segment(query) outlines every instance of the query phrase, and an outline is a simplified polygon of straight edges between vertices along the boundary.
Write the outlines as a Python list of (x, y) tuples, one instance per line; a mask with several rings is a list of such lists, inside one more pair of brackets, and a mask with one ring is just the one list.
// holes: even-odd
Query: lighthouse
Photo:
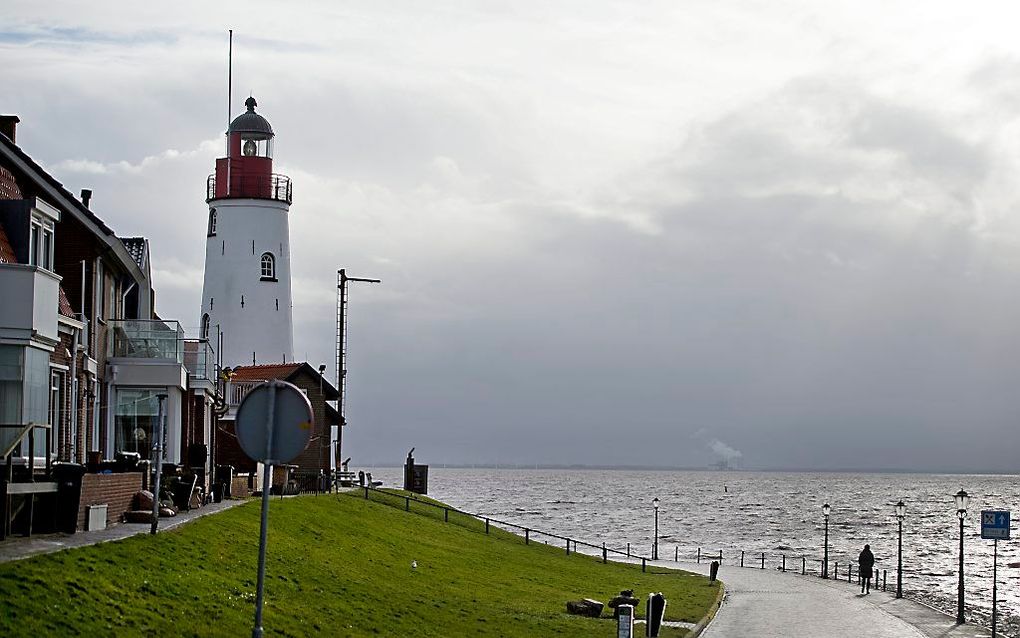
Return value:
[(222, 335), (222, 356), (224, 366), (293, 362), (292, 302), (289, 240), (289, 210), (292, 199), (292, 186), (289, 177), (272, 172), (274, 132), (269, 122), (255, 111), (258, 102), (250, 96), (245, 103), (247, 110), (231, 121), (226, 134), (226, 156), (216, 160), (215, 172), (207, 179), (208, 224), (200, 328), (202, 338), (215, 339), (218, 330)]

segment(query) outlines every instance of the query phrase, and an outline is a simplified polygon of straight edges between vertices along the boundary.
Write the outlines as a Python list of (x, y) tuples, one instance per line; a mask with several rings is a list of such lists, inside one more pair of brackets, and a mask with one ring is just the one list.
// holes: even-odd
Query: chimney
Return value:
[(83, 205), (87, 208), (89, 208), (89, 204), (93, 193), (91, 189), (81, 189), (81, 200)]
[(16, 143), (16, 127), (20, 120), (19, 116), (13, 115), (0, 115), (0, 133), (8, 138), (12, 143)]

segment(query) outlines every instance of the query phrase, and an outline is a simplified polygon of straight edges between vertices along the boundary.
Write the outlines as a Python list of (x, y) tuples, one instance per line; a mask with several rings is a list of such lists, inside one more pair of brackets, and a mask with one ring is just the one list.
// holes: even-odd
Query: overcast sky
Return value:
[(207, 214), (204, 191), (225, 131), (227, 29), (234, 28), (234, 115), (251, 92), (276, 132), (275, 169), (295, 179), (291, 217), (296, 355), (315, 365), (333, 362), (336, 268), (384, 282), (351, 290), (347, 450), (357, 464), (400, 461), (412, 445), (420, 462), (705, 465), (727, 455), (742, 467), (877, 468), (1016, 471), (1020, 460), (1020, 14), (1016, 3), (783, 1), (545, 2), (277, 2), (73, 3), (6, 0), (0, 35), (0, 111), (21, 116), (18, 142), (72, 190), (94, 188), (93, 209), (120, 234), (150, 237), (159, 314), (198, 325)]

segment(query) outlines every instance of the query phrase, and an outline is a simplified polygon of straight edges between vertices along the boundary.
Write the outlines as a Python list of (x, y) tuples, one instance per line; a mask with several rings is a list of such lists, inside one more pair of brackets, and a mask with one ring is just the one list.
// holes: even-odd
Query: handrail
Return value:
[(35, 458), (35, 431), (40, 428), (46, 430), (45, 441), (45, 466), (47, 476), (52, 472), (52, 424), (30, 423), (28, 424), (0, 424), (0, 429), (22, 429), (5, 448), (0, 456), (6, 458), (7, 472), (6, 480), (11, 480), (13, 468), (13, 454), (14, 448), (23, 443), (27, 435), (28, 441), (28, 454), (21, 454), (28, 458), (29, 476), (30, 480), (34, 480)]

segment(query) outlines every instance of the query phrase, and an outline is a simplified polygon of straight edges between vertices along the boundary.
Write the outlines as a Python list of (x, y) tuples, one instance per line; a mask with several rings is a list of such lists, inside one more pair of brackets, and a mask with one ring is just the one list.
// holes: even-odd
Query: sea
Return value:
[[(569, 469), (448, 469), (432, 465), (429, 474), (429, 495), (465, 511), (621, 550), (629, 543), (634, 553), (650, 557), (654, 533), (653, 498), (658, 498), (659, 559), (695, 560), (699, 547), (704, 556), (722, 553), (724, 565), (738, 564), (743, 551), (746, 565), (759, 566), (764, 551), (767, 569), (779, 569), (785, 554), (787, 569), (800, 571), (804, 556), (808, 573), (818, 573), (823, 555), (824, 532), (823, 503), (830, 503), (829, 536), (830, 573), (838, 562), (840, 575), (845, 578), (847, 563), (855, 563), (865, 543), (871, 546), (879, 573), (886, 569), (889, 591), (895, 587), (898, 526), (893, 507), (900, 499), (907, 505), (903, 525), (903, 595), (955, 615), (957, 599), (960, 530), (953, 495), (963, 488), (971, 497), (964, 525), (965, 596), (968, 621), (990, 625), (992, 603), (993, 541), (980, 539), (981, 510), (1020, 510), (1020, 479), (1012, 475), (913, 474)], [(998, 629), (1006, 635), (1020, 636), (1020, 569), (1007, 566), (1020, 560), (1017, 541), (998, 541), (997, 579)], [(401, 468), (373, 469), (373, 478), (393, 487), (402, 486)]]

